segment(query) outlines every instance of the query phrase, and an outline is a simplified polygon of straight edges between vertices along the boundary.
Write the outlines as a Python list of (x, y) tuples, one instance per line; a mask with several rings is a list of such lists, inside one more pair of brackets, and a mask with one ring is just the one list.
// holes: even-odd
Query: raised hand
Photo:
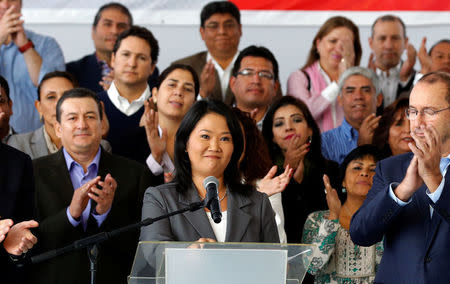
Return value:
[(375, 130), (378, 126), (381, 116), (376, 116), (375, 114), (371, 114), (365, 118), (362, 123), (358, 131), (359, 136), (357, 144), (360, 145), (371, 144), (373, 139), (373, 135)]
[(5, 238), (6, 235), (9, 231), (12, 225), (13, 225), (13, 221), (10, 219), (3, 219), (5, 220), (0, 220), (0, 242), (2, 242)]
[(426, 47), (426, 43), (427, 39), (425, 36), (422, 40), (422, 42), (418, 52), (417, 56), (421, 65), (421, 73), (424, 74), (431, 72), (432, 60), (430, 54), (429, 56)]
[(159, 136), (158, 125), (158, 116), (157, 112), (151, 109), (149, 101), (144, 103), (145, 109), (141, 122), (145, 128), (148, 143), (151, 150), (151, 154), (155, 160), (159, 163), (161, 163), (163, 156), (166, 151), (168, 135), (166, 130), (162, 128), (162, 133), (161, 137)]
[(30, 249), (37, 243), (37, 238), (31, 233), (30, 228), (34, 228), (40, 226), (37, 222), (33, 220), (28, 221), (24, 221), (12, 226), (3, 244), (5, 249), (9, 254), (16, 255), (20, 255), (27, 252)]
[(342, 206), (336, 190), (333, 188), (331, 186), (329, 178), (326, 174), (324, 174), (323, 179), (323, 180), (325, 187), (326, 197), (327, 203), (329, 210), (329, 215), (328, 219), (331, 220), (335, 220), (339, 218), (340, 211)]
[(293, 173), (293, 170), (288, 164), (284, 172), (278, 176), (274, 177), (277, 171), (277, 166), (272, 167), (264, 178), (257, 182), (257, 190), (261, 192), (266, 193), (269, 197), (277, 193), (284, 191), (291, 178)]
[(354, 65), (355, 63), (355, 57), (354, 46), (353, 41), (351, 37), (347, 37), (341, 40), (340, 43), (340, 49), (342, 53), (342, 58), (340, 63), (339, 64), (339, 78), (343, 72)]
[(305, 156), (307, 152), (306, 148), (310, 145), (307, 143), (301, 146), (301, 141), (299, 136), (295, 135), (290, 139), (290, 140), (287, 148), (285, 153), (284, 154), (285, 159), (284, 164), (284, 168), (286, 168), (288, 164), (292, 169), (297, 169), (298, 166), (300, 162), (304, 157), (304, 154)]
[(206, 98), (212, 94), (214, 87), (216, 83), (215, 73), (215, 69), (214, 65), (210, 59), (205, 65), (200, 76), (200, 89), (199, 93), (202, 98)]
[(100, 176), (97, 177), (87, 182), (79, 188), (75, 190), (69, 208), (69, 212), (71, 216), (75, 219), (79, 219), (81, 217), (82, 213), (85, 209), (89, 201), (89, 194), (91, 190), (91, 187), (97, 184), (100, 180)]
[(98, 215), (104, 214), (111, 208), (117, 186), (117, 183), (113, 177), (109, 174), (107, 174), (104, 181), (99, 180), (98, 185), (102, 187), (102, 189), (98, 188), (95, 184), (90, 188), (90, 192), (88, 192), (88, 196), (97, 203), (95, 210)]
[(413, 45), (408, 43), (406, 51), (407, 53), (407, 57), (406, 61), (404, 61), (401, 67), (399, 75), (402, 82), (406, 82), (411, 74), (416, 61), (416, 51)]
[(367, 67), (375, 72), (376, 72), (376, 68), (375, 57), (374, 53), (370, 53), (369, 59), (368, 61), (368, 65)]
[(102, 77), (102, 79), (99, 83), (100, 86), (106, 91), (108, 90), (111, 84), (114, 79), (114, 70), (111, 70), (107, 75)]
[[(2, 17), (0, 21), (0, 45), (5, 43), (10, 35), (12, 39), (13, 37), (17, 37), (17, 33), (21, 32), (22, 31), (23, 33), (23, 25), (24, 21), (19, 18), (22, 16), (21, 14), (16, 12), (14, 6), (10, 6), (5, 12)], [(22, 43), (25, 44), (26, 42)]]

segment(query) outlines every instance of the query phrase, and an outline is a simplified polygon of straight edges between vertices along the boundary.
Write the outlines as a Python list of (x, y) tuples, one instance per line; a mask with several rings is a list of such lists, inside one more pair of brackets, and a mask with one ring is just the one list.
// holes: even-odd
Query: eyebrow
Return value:
[[(171, 78), (168, 78), (168, 80), (174, 82), (178, 83), (179, 81), (179, 80)], [(184, 83), (185, 85), (194, 86), (194, 84), (190, 82), (186, 82)]]
[[(205, 132), (212, 133), (212, 131), (211, 130), (203, 129), (202, 129), (198, 132), (204, 131)], [(229, 132), (223, 132), (219, 134), (231, 134), (231, 132), (227, 131)]]

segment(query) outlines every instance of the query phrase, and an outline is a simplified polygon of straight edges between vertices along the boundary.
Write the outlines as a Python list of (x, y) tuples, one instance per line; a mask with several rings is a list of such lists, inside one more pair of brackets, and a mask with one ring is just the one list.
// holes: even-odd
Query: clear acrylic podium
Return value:
[(192, 283), (199, 284), (211, 283), (220, 284), (249, 284), (253, 283), (262, 284), (297, 284), (302, 282), (312, 257), (313, 245), (292, 244), (242, 243), (207, 243), (185, 242), (139, 242), (131, 273), (128, 279), (128, 284), (188, 284)]

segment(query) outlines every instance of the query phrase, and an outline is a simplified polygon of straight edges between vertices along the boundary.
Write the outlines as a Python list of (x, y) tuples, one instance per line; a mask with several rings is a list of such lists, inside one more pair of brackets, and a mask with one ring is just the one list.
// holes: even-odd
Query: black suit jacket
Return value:
[[(196, 72), (199, 78), (200, 78), (203, 69), (206, 64), (207, 53), (208, 52), (205, 51), (180, 59), (171, 64), (181, 64), (190, 65)], [(229, 84), (226, 91), (225, 100), (223, 100), (223, 96), (220, 81), (216, 70), (215, 75), (215, 82), (216, 82), (214, 87), (213, 92), (209, 98), (224, 101), (228, 105), (232, 105), (234, 102), (234, 95), (231, 90)]]
[[(107, 231), (133, 223), (138, 222), (140, 219), (143, 195), (146, 188), (152, 184), (151, 174), (146, 167), (134, 161), (107, 153), (102, 148), (98, 173), (103, 179), (109, 172), (118, 184), (111, 209), (106, 219), (99, 228), (84, 232), (82, 226), (73, 227), (67, 218), (66, 209), (70, 204), (74, 190), (71, 181), (62, 150), (56, 153), (33, 161), (36, 179), (36, 204), (37, 216), (40, 223), (38, 252), (46, 251), (65, 246), (76, 240), (101, 231)], [(126, 283), (126, 276), (129, 275), (138, 239), (138, 230), (118, 236), (101, 244), (97, 273), (97, 283)], [(29, 283), (44, 283), (48, 284), (57, 283), (89, 283), (89, 263), (85, 248), (83, 250), (67, 254), (33, 267), (33, 280)]]
[[(0, 142), (0, 213), (1, 219), (12, 219), (14, 223), (18, 223), (22, 221), (33, 219), (33, 206), (34, 184), (33, 174), (31, 160), (29, 156), (11, 147)], [(26, 271), (17, 269), (12, 263), (2, 244), (0, 244), (0, 272), (2, 283), (23, 283)]]

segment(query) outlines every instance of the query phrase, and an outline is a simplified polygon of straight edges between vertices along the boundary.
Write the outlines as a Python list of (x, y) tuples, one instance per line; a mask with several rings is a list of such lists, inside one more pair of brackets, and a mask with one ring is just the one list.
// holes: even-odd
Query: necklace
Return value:
[(224, 199), (227, 195), (227, 190), (226, 190), (222, 198), (219, 197), (219, 203), (224, 200)]

